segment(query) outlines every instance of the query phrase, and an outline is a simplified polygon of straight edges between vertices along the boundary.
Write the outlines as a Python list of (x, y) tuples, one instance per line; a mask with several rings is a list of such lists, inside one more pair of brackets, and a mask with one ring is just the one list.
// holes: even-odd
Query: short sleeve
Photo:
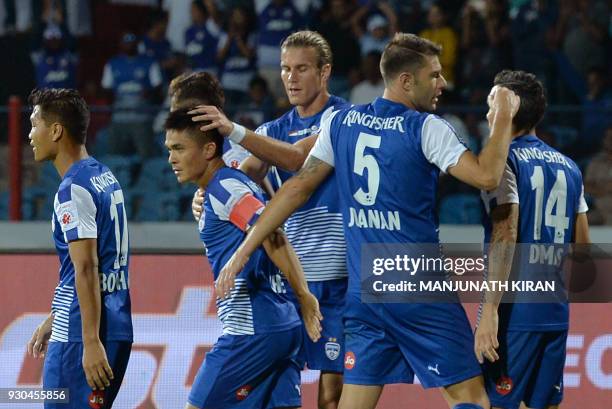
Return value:
[(516, 176), (508, 163), (507, 162), (501, 179), (500, 184), (495, 190), (489, 192), (483, 191), (481, 192), (481, 196), (488, 214), (495, 207), (499, 205), (513, 203), (519, 203), (519, 199)]
[(238, 168), (243, 161), (250, 156), (250, 152), (240, 145), (226, 139), (226, 140), (229, 145), (229, 149), (223, 153), (223, 159), (226, 165), (233, 168)]
[(106, 89), (112, 89), (114, 84), (114, 80), (112, 70), (110, 63), (107, 63), (104, 67), (103, 75), (102, 77), (101, 86)]
[(54, 210), (61, 229), (65, 236), (67, 242), (88, 238), (97, 238), (97, 230), (96, 217), (97, 209), (92, 196), (90, 192), (81, 186), (75, 184), (71, 184), (61, 189), (58, 193), (57, 199)]
[(584, 185), (582, 185), (581, 193), (580, 196), (579, 200), (577, 213), (586, 213), (589, 209), (589, 208), (584, 197)]
[(333, 118), (340, 111), (335, 111), (324, 120), (321, 123), (319, 134), (315, 143), (308, 157), (313, 156), (325, 162), (331, 166), (334, 166), (334, 154), (331, 139), (331, 132), (330, 130)]
[(163, 80), (162, 81), (162, 77), (161, 70), (159, 64), (155, 62), (155, 63), (151, 64), (150, 68), (149, 69), (149, 80), (152, 87), (155, 88), (161, 85)]
[(234, 178), (229, 178), (220, 181), (219, 184), (210, 188), (206, 192), (209, 198), (213, 211), (220, 220), (229, 221), (242, 230), (245, 231), (254, 224), (264, 208), (264, 204), (254, 195), (252, 190), (243, 182)]
[(422, 150), (427, 160), (438, 167), (442, 171), (446, 173), (448, 168), (457, 164), (462, 154), (467, 150), (466, 146), (447, 122), (440, 118), (434, 115), (429, 115), (424, 122), (421, 135), (421, 142)]

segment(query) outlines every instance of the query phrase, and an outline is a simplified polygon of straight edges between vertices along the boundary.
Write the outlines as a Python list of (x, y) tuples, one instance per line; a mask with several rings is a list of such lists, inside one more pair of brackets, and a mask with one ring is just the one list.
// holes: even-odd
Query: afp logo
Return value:
[(333, 361), (337, 359), (339, 357), (341, 348), (339, 343), (337, 343), (335, 338), (330, 338), (328, 342), (325, 345), (325, 353), (328, 359), (332, 360)]
[(497, 382), (496, 385), (496, 389), (497, 393), (503, 396), (507, 395), (508, 394), (512, 391), (513, 386), (513, 382), (511, 378), (506, 376), (502, 376)]
[(95, 409), (101, 409), (104, 405), (105, 399), (104, 395), (104, 391), (98, 390), (94, 391), (92, 391), (88, 398), (88, 403), (90, 408)]
[(356, 363), (356, 359), (354, 353), (350, 351), (347, 351), (345, 355), (344, 365), (346, 370), (352, 370), (354, 367)]

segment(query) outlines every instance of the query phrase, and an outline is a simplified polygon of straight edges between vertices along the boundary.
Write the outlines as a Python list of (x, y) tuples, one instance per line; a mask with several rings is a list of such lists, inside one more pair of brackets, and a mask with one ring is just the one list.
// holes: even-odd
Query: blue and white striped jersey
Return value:
[(60, 261), (59, 284), (56, 288), (52, 304), (54, 316), (51, 339), (52, 342), (78, 342), (82, 340), (81, 317), (75, 282), (75, 270), (69, 254), (69, 242), (82, 239), (97, 239), (102, 312), (100, 326), (100, 337), (107, 341), (132, 341), (131, 305), (129, 291), (129, 250), (127, 220), (125, 210), (122, 190), (117, 180), (108, 168), (90, 156), (73, 164), (65, 174), (54, 200), (54, 211), (52, 219), (53, 236)]
[[(217, 299), (218, 316), (222, 323), (224, 334), (235, 335), (249, 335), (286, 330), (301, 324), (294, 306), (280, 295), (285, 291), (280, 271), (271, 261), (261, 246), (254, 253), (245, 267), (235, 279), (235, 287), (228, 298), (224, 300)], [(255, 222), (264, 207), (262, 190), (242, 172), (233, 168), (224, 167), (217, 171), (205, 189), (204, 212), (199, 222), (200, 237), (206, 248), (208, 259), (211, 265), (215, 280), (223, 267), (244, 239), (246, 230)]]
[[(331, 175), (312, 196), (306, 204), (296, 212), (287, 220), (285, 228), (286, 234), (300, 259), (307, 281), (322, 281), (338, 279), (347, 277), (346, 260), (346, 245), (342, 224), (342, 215), (338, 207), (339, 201), (335, 177)], [(331, 96), (328, 102), (320, 112), (312, 116), (303, 118), (299, 116), (296, 107), (276, 120), (264, 124), (257, 129), (256, 133), (264, 135), (292, 144), (302, 139), (318, 133), (320, 124), (336, 110), (349, 106), (345, 100), (335, 96)], [(275, 190), (294, 174), (281, 169), (273, 169), (270, 173), (270, 179)]]

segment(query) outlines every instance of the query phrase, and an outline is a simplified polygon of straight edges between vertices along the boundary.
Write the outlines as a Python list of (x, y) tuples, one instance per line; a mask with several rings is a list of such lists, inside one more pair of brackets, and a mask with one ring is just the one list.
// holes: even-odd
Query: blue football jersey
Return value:
[[(245, 267), (235, 279), (235, 287), (230, 296), (224, 300), (217, 299), (218, 316), (222, 323), (224, 334), (235, 335), (249, 335), (286, 330), (301, 324), (294, 306), (281, 296), (285, 291), (280, 271), (271, 261), (261, 246), (254, 253)], [(200, 237), (206, 248), (207, 256), (212, 268), (215, 280), (223, 267), (244, 239), (246, 229), (255, 222), (262, 210), (264, 201), (261, 189), (242, 172), (231, 168), (225, 167), (218, 170), (206, 188), (204, 200), (204, 212), (199, 222)]]
[(311, 155), (335, 167), (336, 189), (343, 220), (348, 251), (349, 293), (360, 294), (360, 261), (362, 244), (373, 243), (438, 243), (438, 221), (436, 213), (436, 194), (439, 172), (455, 165), (467, 148), (457, 136), (451, 126), (437, 116), (408, 109), (405, 105), (380, 98), (369, 104), (356, 106), (335, 112), (322, 124), (319, 136)]
[(59, 284), (56, 288), (51, 310), (54, 314), (51, 341), (64, 342), (79, 342), (82, 338), (81, 317), (75, 282), (75, 270), (69, 254), (69, 242), (82, 239), (97, 239), (102, 312), (100, 326), (100, 335), (103, 340), (112, 341), (132, 341), (131, 305), (129, 291), (129, 249), (127, 221), (123, 193), (117, 180), (108, 168), (90, 156), (73, 164), (64, 176), (54, 200), (54, 212), (52, 220), (53, 236), (60, 261)]
[[(308, 281), (323, 281), (347, 277), (346, 262), (346, 245), (342, 228), (342, 216), (338, 206), (339, 200), (335, 177), (332, 176), (316, 191), (305, 205), (294, 213), (288, 220), (285, 227), (286, 234), (300, 259), (304, 270), (305, 276)], [(313, 116), (302, 118), (294, 108), (276, 120), (264, 124), (257, 129), (256, 133), (264, 135), (292, 144), (302, 139), (318, 133), (322, 121), (338, 109), (349, 106), (345, 100), (332, 95), (321, 111)], [(274, 168), (270, 173), (270, 179), (274, 189), (278, 190), (281, 184), (293, 176), (292, 172)]]
[(209, 18), (206, 23), (200, 26), (194, 25), (188, 28), (185, 33), (185, 52), (189, 58), (191, 67), (196, 71), (203, 70), (212, 70), (216, 72), (216, 66), (217, 49), (220, 33), (219, 27)]
[[(517, 138), (511, 143), (505, 171), (500, 186), (493, 192), (483, 192), (483, 199), (488, 212), (500, 204), (518, 203), (519, 207), (518, 235), (517, 242), (524, 244), (515, 256), (515, 270), (520, 270), (520, 280), (529, 280), (529, 269), (536, 269), (540, 273), (550, 269), (548, 265), (531, 262), (525, 244), (550, 244), (562, 245), (572, 242), (576, 214), (588, 211), (583, 195), (583, 186), (581, 173), (577, 165), (570, 159), (546, 144), (533, 135), (526, 135)], [(500, 308), (500, 327), (516, 330), (560, 330), (568, 328), (569, 309), (567, 303), (539, 303), (535, 304), (523, 303), (501, 303)], [(491, 226), (488, 220), (485, 224), (485, 242), (490, 242)]]
[(280, 45), (285, 38), (293, 32), (300, 30), (304, 26), (305, 20), (291, 1), (279, 6), (271, 2), (257, 15), (258, 29), (258, 62), (259, 66), (272, 67), (278, 67), (278, 62), (281, 54)]
[(77, 57), (67, 50), (61, 50), (57, 52), (42, 51), (33, 55), (33, 60), (35, 68), (37, 86), (41, 88), (76, 88)]

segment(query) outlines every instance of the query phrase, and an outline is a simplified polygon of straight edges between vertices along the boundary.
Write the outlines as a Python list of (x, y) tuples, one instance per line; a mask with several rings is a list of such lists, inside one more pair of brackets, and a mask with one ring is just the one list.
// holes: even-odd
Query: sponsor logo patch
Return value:
[(236, 398), (238, 401), (242, 401), (246, 399), (249, 395), (253, 387), (249, 385), (245, 385), (241, 387), (236, 391)]
[(88, 398), (88, 403), (90, 408), (95, 409), (99, 409), (103, 407), (105, 400), (104, 395), (104, 391), (98, 390), (94, 391), (92, 391)]
[(513, 386), (513, 382), (511, 378), (506, 376), (502, 376), (497, 382), (496, 385), (496, 389), (497, 393), (503, 396), (507, 395), (508, 394), (512, 391)]
[(356, 363), (356, 359), (354, 353), (350, 351), (347, 351), (345, 355), (344, 365), (346, 370), (352, 370), (354, 367)]

